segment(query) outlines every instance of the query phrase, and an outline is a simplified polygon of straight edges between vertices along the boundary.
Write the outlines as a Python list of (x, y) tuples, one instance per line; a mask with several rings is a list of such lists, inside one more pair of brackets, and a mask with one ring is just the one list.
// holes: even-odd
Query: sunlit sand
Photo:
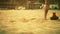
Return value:
[(51, 17), (53, 12), (56, 12), (57, 16), (60, 17), (60, 10), (49, 10), (47, 18), (49, 20), (44, 20), (44, 10), (43, 9), (39, 9), (37, 10), (0, 10), (0, 32), (2, 32), (8, 34), (60, 34), (60, 20), (50, 20), (50, 16)]

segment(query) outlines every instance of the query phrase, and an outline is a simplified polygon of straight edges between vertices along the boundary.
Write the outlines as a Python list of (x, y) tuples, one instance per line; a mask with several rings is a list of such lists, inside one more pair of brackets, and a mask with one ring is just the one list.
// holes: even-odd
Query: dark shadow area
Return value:
[(0, 34), (6, 34), (6, 31), (4, 30), (0, 30)]

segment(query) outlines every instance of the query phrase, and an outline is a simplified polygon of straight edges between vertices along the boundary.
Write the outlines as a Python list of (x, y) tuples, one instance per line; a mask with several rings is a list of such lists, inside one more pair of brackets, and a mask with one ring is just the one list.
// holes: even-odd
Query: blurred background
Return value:
[[(45, 0), (0, 0), (0, 9), (43, 9), (44, 8)], [(48, 0), (50, 3), (50, 9), (60, 9), (60, 0)], [(58, 6), (58, 4), (59, 4), (59, 5)]]

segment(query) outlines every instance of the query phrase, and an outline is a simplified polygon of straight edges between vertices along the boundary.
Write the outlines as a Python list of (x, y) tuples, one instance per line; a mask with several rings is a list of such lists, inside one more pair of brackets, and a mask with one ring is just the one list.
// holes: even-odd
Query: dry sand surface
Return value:
[(49, 20), (44, 20), (44, 10), (0, 10), (0, 34), (60, 34), (60, 19), (58, 20), (50, 20), (50, 16), (51, 17), (53, 12), (56, 12), (57, 16), (60, 17), (60, 10), (49, 10), (47, 18)]

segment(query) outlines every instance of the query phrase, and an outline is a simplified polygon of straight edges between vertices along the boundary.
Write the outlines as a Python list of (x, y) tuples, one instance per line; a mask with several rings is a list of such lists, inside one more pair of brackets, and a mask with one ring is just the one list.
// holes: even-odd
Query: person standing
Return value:
[(50, 4), (50, 0), (45, 0), (45, 15), (44, 13), (45, 17), (44, 16), (45, 20), (47, 19), (47, 15), (49, 8)]

